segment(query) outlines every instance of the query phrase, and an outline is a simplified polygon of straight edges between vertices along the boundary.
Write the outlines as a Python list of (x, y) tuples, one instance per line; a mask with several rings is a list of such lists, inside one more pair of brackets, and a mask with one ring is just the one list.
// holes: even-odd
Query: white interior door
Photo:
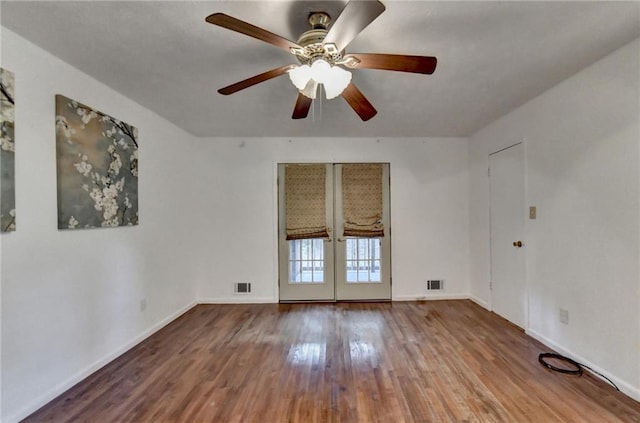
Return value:
[(326, 203), (327, 225), (330, 235), (330, 239), (309, 239), (288, 241), (286, 237), (285, 188), (285, 180), (286, 164), (278, 164), (279, 226), (279, 293), (280, 301), (324, 301), (347, 300), (387, 300), (391, 298), (390, 226), (389, 187), (389, 164), (383, 164), (383, 216), (384, 236), (379, 238), (366, 238), (344, 237), (343, 232), (344, 225), (342, 211), (342, 164), (326, 164)]
[(525, 282), (525, 259), (524, 250), (526, 246), (523, 239), (525, 211), (524, 180), (524, 160), (523, 147), (521, 143), (490, 155), (490, 220), (491, 242), (491, 307), (493, 311), (515, 324), (524, 328), (526, 324), (527, 308), (527, 298)]

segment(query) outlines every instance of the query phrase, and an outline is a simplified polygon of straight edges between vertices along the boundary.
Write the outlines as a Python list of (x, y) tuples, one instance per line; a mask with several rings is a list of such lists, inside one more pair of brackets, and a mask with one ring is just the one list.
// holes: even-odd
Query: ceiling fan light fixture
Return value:
[[(341, 94), (351, 81), (352, 73), (337, 66), (333, 66), (323, 59), (318, 59), (313, 62), (311, 66), (305, 64), (291, 69), (288, 73), (293, 85), (305, 95), (310, 98), (315, 98), (315, 83), (312, 87), (308, 87), (310, 80), (323, 84), (325, 93), (327, 99), (333, 99)], [(309, 95), (313, 89), (313, 96)]]
[(341, 95), (349, 105), (363, 121), (367, 121), (376, 115), (377, 111), (358, 88), (351, 82), (352, 76), (348, 69), (374, 69), (421, 74), (431, 74), (436, 70), (437, 57), (370, 53), (354, 53), (345, 55), (345, 48), (369, 25), (384, 11), (385, 7), (380, 0), (349, 0), (340, 13), (338, 19), (329, 27), (332, 18), (325, 12), (313, 12), (307, 17), (311, 28), (300, 35), (296, 43), (266, 30), (223, 13), (213, 13), (205, 19), (208, 23), (260, 40), (293, 54), (301, 65), (285, 65), (251, 77), (218, 90), (219, 94), (228, 95), (288, 73), (292, 82), (299, 92), (292, 117), (294, 119), (306, 118), (313, 100), (317, 97), (318, 84), (323, 84), (326, 98), (331, 99)]

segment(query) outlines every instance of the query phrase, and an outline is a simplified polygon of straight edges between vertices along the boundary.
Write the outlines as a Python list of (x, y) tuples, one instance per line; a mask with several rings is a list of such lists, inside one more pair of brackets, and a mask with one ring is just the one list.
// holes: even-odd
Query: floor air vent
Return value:
[(235, 283), (234, 286), (234, 293), (246, 294), (251, 293), (251, 283)]
[(441, 280), (428, 280), (427, 283), (427, 290), (431, 291), (432, 290), (442, 290), (443, 288), (443, 281)]

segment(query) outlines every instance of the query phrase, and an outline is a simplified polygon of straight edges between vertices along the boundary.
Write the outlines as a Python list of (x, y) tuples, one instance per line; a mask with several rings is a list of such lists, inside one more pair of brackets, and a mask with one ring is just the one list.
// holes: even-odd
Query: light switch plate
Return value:
[(530, 206), (529, 209), (529, 218), (532, 219), (536, 219), (537, 211), (536, 206)]
[(559, 318), (560, 322), (564, 324), (568, 324), (569, 322), (569, 314), (568, 310), (560, 308), (559, 311)]

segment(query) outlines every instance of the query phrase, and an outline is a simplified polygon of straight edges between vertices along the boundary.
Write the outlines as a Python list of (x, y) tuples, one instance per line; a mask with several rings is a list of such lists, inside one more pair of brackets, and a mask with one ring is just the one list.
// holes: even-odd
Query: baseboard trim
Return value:
[(233, 297), (218, 297), (202, 298), (198, 299), (197, 304), (260, 304), (279, 303), (278, 299), (271, 297), (253, 297), (249, 295), (243, 294), (239, 294)]
[(400, 295), (392, 297), (392, 301), (419, 301), (442, 300), (456, 300), (469, 299), (469, 296), (466, 294), (446, 294), (441, 293), (437, 294), (417, 295)]
[(189, 303), (143, 332), (114, 351), (108, 354), (71, 377), (53, 387), (52, 389), (36, 398), (29, 404), (17, 412), (7, 417), (4, 421), (6, 423), (16, 423), (24, 419), (63, 393), (95, 372), (131, 349), (194, 307), (197, 303), (195, 301)]
[[(198, 299), (197, 304), (262, 304), (277, 303), (280, 301), (272, 297), (252, 297), (244, 295), (239, 295), (236, 297), (222, 297), (202, 298)], [(402, 295), (393, 297), (390, 301), (419, 301), (442, 300), (458, 300), (473, 299), (465, 294), (431, 294), (429, 295)]]
[[(640, 402), (640, 390), (627, 382), (613, 375), (607, 371), (601, 368), (597, 365), (567, 349), (555, 342), (532, 329), (527, 329), (525, 333), (550, 348), (561, 354), (586, 365), (601, 373), (614, 382), (619, 388), (621, 392), (635, 400)], [(592, 374), (596, 377), (601, 378), (596, 374)]]
[(491, 311), (488, 303), (485, 301), (473, 295), (470, 295), (468, 298), (475, 303), (480, 306), (489, 311)]

